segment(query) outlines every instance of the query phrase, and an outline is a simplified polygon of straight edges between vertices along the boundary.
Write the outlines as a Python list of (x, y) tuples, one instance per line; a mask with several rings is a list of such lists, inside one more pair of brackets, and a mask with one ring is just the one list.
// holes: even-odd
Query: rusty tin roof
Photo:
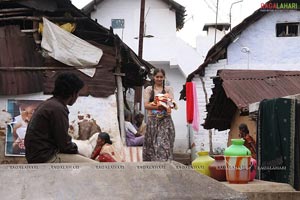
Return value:
[(204, 128), (208, 129), (215, 128), (220, 130), (224, 130), (230, 128), (230, 124), (233, 116), (238, 108), (243, 113), (247, 113), (249, 104), (258, 102), (264, 99), (268, 99), (277, 98), (300, 93), (300, 71), (290, 71), (256, 70), (219, 70), (217, 74), (218, 76), (213, 79), (215, 86), (213, 89), (213, 93), (207, 105), (207, 118), (205, 119)]
[[(113, 31), (105, 28), (87, 16), (71, 4), (70, 0), (49, 0), (37, 1), (39, 0), (27, 1), (8, 0), (0, 1), (0, 45), (1, 49), (0, 54), (0, 95), (14, 95), (27, 94), (44, 91), (47, 95), (52, 92), (54, 80), (58, 71), (70, 70), (79, 75), (84, 80), (86, 87), (81, 95), (91, 95), (97, 97), (106, 97), (115, 93), (116, 87), (115, 71), (118, 63), (121, 67), (123, 86), (126, 88), (138, 86), (142, 86), (147, 77), (147, 74), (153, 66), (136, 55)], [(92, 78), (88, 77), (74, 68), (63, 64), (51, 58), (43, 56), (42, 50), (39, 43), (40, 37), (36, 31), (38, 23), (42, 21), (42, 17), (46, 17), (50, 20), (57, 23), (76, 22), (76, 29), (73, 34), (85, 40), (102, 49), (104, 54), (96, 67), (96, 75)], [(141, 66), (146, 67), (146, 72), (141, 73)]]

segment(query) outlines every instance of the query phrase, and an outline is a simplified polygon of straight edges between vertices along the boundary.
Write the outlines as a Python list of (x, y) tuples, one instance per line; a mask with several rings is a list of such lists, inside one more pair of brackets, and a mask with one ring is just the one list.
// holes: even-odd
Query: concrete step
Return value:
[(191, 158), (191, 154), (189, 153), (175, 153), (173, 154), (174, 160), (175, 161), (176, 161), (182, 164), (187, 165), (191, 165), (192, 160)]

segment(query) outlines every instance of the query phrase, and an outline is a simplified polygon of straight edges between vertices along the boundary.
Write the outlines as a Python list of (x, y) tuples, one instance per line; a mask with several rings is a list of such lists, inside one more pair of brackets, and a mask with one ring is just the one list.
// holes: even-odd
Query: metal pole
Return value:
[(229, 17), (230, 23), (230, 32), (231, 30), (231, 26), (232, 28), (231, 21), (231, 15), (232, 17), (231, 12), (233, 5), (244, 1), (242, 0), (238, 0), (240, 1), (233, 2), (230, 7)]
[(139, 36), (139, 43), (138, 54), (139, 58), (142, 58), (143, 54), (143, 46), (144, 30), (144, 20), (145, 4), (145, 0), (141, 0), (140, 15), (140, 19)]
[(218, 8), (219, 0), (217, 0), (216, 13), (216, 18), (215, 27), (215, 31), (214, 44), (216, 44), (216, 40), (217, 28), (217, 24), (218, 20), (217, 22), (218, 16)]

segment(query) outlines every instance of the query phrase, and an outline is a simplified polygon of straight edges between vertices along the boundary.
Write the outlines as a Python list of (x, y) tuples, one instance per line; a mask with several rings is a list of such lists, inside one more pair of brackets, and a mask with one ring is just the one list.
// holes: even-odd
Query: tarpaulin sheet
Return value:
[[(51, 57), (65, 64), (70, 66), (81, 67), (89, 67), (94, 66), (98, 64), (103, 54), (103, 51), (78, 37), (64, 30), (55, 24), (51, 22), (45, 18), (43, 18), (44, 27), (43, 32), (43, 36), (41, 45), (48, 53)], [(96, 69), (94, 68), (90, 68), (86, 69), (78, 69), (91, 77), (93, 77), (95, 73)]]

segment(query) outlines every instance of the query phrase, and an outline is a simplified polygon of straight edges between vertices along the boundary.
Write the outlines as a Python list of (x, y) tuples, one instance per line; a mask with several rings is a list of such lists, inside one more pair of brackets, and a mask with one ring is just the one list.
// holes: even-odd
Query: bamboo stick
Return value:
[(24, 29), (22, 30), (21, 31), (21, 32), (26, 33), (33, 33), (38, 31), (38, 29)]
[[(39, 45), (41, 44), (41, 37), (37, 31), (35, 32), (33, 32), (33, 37), (36, 44)], [(39, 22), (35, 21), (31, 22), (33, 23), (33, 29), (34, 29), (38, 30), (39, 24)], [(36, 12), (34, 12), (34, 15), (36, 15)]]
[[(125, 127), (124, 108), (123, 87), (122, 82), (122, 78), (120, 75), (116, 75), (117, 87), (117, 104), (119, 119), (119, 124), (120, 134), (123, 146), (124, 145), (126, 145), (126, 136)], [(121, 62), (120, 47), (120, 43), (116, 38), (114, 42), (115, 43), (116, 59), (116, 66), (115, 73), (117, 74), (121, 74)]]
[(0, 17), (6, 17), (19, 15), (23, 14), (22, 15), (26, 14), (26, 12), (17, 12), (3, 13), (0, 12)]
[(22, 11), (32, 11), (32, 9), (26, 8), (11, 8), (9, 9), (0, 9), (0, 13), (17, 12)]
[(26, 16), (16, 16), (12, 17), (0, 18), (0, 21), (4, 21), (19, 20), (29, 20), (40, 21), (41, 19), (40, 17)]
[[(42, 17), (28, 16), (16, 16), (12, 17), (0, 18), (0, 21), (4, 21), (21, 20), (27, 20), (38, 21), (42, 21)], [(90, 18), (86, 17), (74, 17), (70, 18), (66, 17), (45, 17), (51, 21), (69, 22), (73, 22), (82, 20), (86, 20)]]
[(8, 71), (25, 70), (34, 70), (32, 71), (37, 70), (66, 70), (83, 69), (94, 69), (103, 68), (103, 66), (101, 65), (96, 65), (98, 66), (81, 67), (76, 67), (72, 66), (66, 67), (54, 67), (56, 66), (51, 67), (47, 66), (41, 67), (0, 67), (0, 71)]

